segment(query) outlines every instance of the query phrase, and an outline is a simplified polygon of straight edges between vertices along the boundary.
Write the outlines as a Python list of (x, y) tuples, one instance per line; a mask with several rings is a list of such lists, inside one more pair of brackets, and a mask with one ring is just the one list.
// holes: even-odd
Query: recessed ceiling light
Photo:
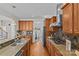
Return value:
[(13, 5), (12, 7), (15, 8), (17, 7)]

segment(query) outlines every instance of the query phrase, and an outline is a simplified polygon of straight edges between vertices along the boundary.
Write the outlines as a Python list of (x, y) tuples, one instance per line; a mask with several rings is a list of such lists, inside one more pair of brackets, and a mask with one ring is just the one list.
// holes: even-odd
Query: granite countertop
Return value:
[(12, 40), (14, 39), (0, 39), (0, 44), (4, 43), (8, 41)]
[(22, 44), (17, 45), (15, 46), (11, 46), (12, 44), (9, 45), (1, 49), (0, 50), (0, 56), (15, 56), (21, 49), (28, 41), (28, 40)]
[(65, 45), (61, 44), (56, 44), (53, 40), (49, 39), (49, 40), (59, 51), (63, 56), (76, 56), (75, 51), (74, 50), (70, 51), (67, 51)]

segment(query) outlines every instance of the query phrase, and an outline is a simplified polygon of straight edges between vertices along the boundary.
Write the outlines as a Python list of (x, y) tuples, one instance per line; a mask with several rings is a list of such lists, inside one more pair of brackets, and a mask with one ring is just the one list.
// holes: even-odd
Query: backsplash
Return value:
[(33, 35), (33, 32), (31, 31), (17, 31), (17, 34), (24, 35), (24, 36), (27, 35)]
[(78, 46), (79, 42), (79, 36), (69, 35), (68, 36), (67, 33), (65, 38), (71, 41), (71, 48), (74, 49), (79, 49), (79, 44)]
[(64, 33), (61, 29), (57, 32), (53, 33), (50, 34), (55, 38), (53, 39), (55, 43), (60, 44), (66, 43), (66, 40), (69, 40), (71, 43), (71, 48), (74, 49), (79, 49), (78, 45), (79, 47), (79, 36), (76, 36)]

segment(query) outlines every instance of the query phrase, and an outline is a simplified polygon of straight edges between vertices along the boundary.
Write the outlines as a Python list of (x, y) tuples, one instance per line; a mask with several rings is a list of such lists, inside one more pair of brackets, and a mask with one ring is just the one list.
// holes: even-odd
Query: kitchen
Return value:
[(4, 3), (0, 4), (0, 10), (1, 8), (0, 13), (0, 56), (79, 56), (79, 35), (78, 37), (79, 33), (79, 24), (78, 17), (79, 13), (78, 10), (79, 4), (77, 3)]

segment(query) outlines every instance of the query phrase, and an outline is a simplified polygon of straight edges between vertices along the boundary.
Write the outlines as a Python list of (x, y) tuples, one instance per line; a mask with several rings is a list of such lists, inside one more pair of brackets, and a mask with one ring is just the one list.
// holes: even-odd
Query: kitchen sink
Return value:
[(15, 41), (15, 42), (10, 45), (12, 46), (21, 45), (25, 43), (23, 40), (19, 40)]
[(15, 46), (25, 44), (21, 42), (22, 43), (18, 43), (14, 42), (15, 43), (11, 44), (11, 46)]
[(17, 45), (14, 41), (13, 45), (12, 43), (11, 46), (16, 46)]

